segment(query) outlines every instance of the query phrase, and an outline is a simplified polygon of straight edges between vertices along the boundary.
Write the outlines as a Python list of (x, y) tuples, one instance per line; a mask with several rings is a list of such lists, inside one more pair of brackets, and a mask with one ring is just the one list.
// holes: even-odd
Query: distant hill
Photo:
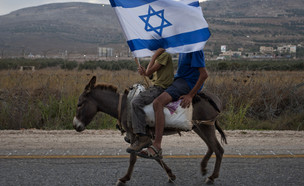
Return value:
[(41, 6), (23, 9), (16, 11), (4, 16), (0, 16), (0, 47), (6, 47), (11, 53), (20, 54), (24, 52), (41, 53), (58, 53), (66, 51), (77, 53), (96, 53), (98, 45), (122, 44), (125, 40), (123, 34), (117, 19), (111, 7), (85, 3), (60, 3), (58, 4), (49, 4)]
[(249, 0), (211, 0), (202, 4), (204, 14), (213, 35), (208, 42), (209, 47), (215, 49), (219, 49), (219, 45), (226, 44), (229, 49), (235, 49), (242, 47), (246, 50), (258, 51), (259, 46), (263, 45), (268, 46), (276, 46), (286, 44), (304, 44), (304, 0)]
[[(108, 5), (103, 6), (95, 4), (83, 3), (56, 3), (17, 10), (7, 15), (0, 16), (0, 56), (18, 56), (29, 53), (45, 55), (51, 54), (58, 55), (67, 51), (70, 53), (91, 54), (96, 54), (98, 46), (113, 47), (119, 50), (127, 50), (125, 39), (120, 26), (112, 8)], [(209, 24), (212, 35), (206, 46), (206, 50), (218, 52), (221, 45), (227, 45), (228, 49), (236, 49), (242, 47), (248, 51), (256, 49), (261, 45), (274, 46), (285, 44), (304, 44), (304, 0), (290, 0), (286, 1), (280, 0), (211, 0), (201, 4), (205, 18)]]

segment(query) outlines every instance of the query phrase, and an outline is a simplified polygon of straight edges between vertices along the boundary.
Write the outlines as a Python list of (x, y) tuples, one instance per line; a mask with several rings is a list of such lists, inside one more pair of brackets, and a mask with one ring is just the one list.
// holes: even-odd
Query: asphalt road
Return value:
[[(92, 158), (88, 159), (84, 158), (61, 158), (57, 159), (0, 159), (0, 186), (21, 185), (40, 185), (48, 186), (63, 185), (97, 185), (108, 186), (115, 185), (118, 178), (122, 177), (127, 169), (128, 163), (128, 158)], [(216, 180), (215, 185), (220, 185), (235, 186), (239, 185), (252, 186), (264, 186), (277, 185), (288, 186), (292, 185), (297, 186), (304, 185), (304, 158), (225, 158), (223, 161), (220, 177)], [(158, 164), (152, 160), (138, 159), (132, 179), (126, 184), (130, 186), (164, 186), (162, 185), (189, 186), (204, 185), (205, 177), (201, 177), (199, 167), (200, 159), (196, 158), (169, 158), (164, 161), (170, 166), (177, 178), (174, 183), (169, 183), (166, 174)], [(212, 158), (209, 165), (209, 169), (213, 169), (214, 158)]]
[[(116, 131), (95, 131), (89, 130), (79, 134), (74, 131), (60, 131), (22, 130), (20, 131), (0, 131), (0, 186), (42, 186), (98, 185), (107, 186), (115, 185), (116, 181), (126, 173), (128, 165), (128, 153), (124, 150), (129, 146), (123, 141), (123, 137)], [(216, 180), (215, 185), (236, 186), (240, 185), (249, 186), (273, 186), (277, 185), (288, 186), (292, 185), (297, 186), (304, 185), (304, 131), (225, 131), (228, 137), (228, 145), (224, 146), (225, 152), (220, 173), (220, 177)], [(164, 160), (178, 178), (174, 183), (169, 184), (165, 171), (154, 161), (140, 158), (138, 160), (131, 179), (127, 185), (132, 186), (160, 186), (164, 185), (187, 186), (203, 185), (206, 178), (200, 175), (200, 162), (207, 149), (205, 144), (192, 131), (181, 135), (165, 136), (163, 142)], [(215, 158), (210, 159), (208, 167), (209, 171), (207, 175), (212, 174)]]

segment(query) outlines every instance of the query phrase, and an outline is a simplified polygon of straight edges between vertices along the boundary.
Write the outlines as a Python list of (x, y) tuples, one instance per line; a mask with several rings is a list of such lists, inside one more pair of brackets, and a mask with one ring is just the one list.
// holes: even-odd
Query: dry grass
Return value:
[(61, 93), (66, 94), (78, 94), (82, 91), (84, 87), (89, 81), (93, 75), (97, 76), (97, 82), (104, 83), (108, 83), (116, 85), (121, 90), (130, 86), (135, 82), (143, 80), (135, 72), (123, 70), (124, 71), (108, 71), (104, 70), (86, 71), (87, 70), (79, 71), (67, 71), (59, 69), (53, 70), (55, 69), (50, 70), (26, 71), (21, 72), (13, 70), (5, 71), (0, 71), (0, 89), (3, 90), (22, 89), (31, 92), (41, 88), (45, 89), (55, 90)]
[[(58, 69), (49, 69), (47, 70), (39, 70), (34, 72), (28, 71), (0, 71), (0, 129), (38, 128), (50, 129), (71, 128), (71, 123), (76, 107), (78, 97), (93, 75), (97, 76), (97, 83), (106, 83), (116, 85), (120, 92), (138, 82), (144, 82), (142, 78), (135, 72), (125, 70), (121, 71), (108, 71), (104, 70), (86, 71), (66, 71)], [(304, 72), (291, 72), (263, 71), (255, 72), (243, 71), (245, 72), (236, 71), (234, 72), (210, 72), (208, 80), (205, 84), (205, 88), (219, 96), (222, 100), (225, 106), (225, 110), (220, 118), (225, 128), (248, 128), (269, 129), (304, 129), (304, 86), (300, 83), (304, 83)], [(110, 116), (100, 115), (91, 126), (100, 128), (100, 122), (104, 123), (104, 127), (108, 128), (110, 123), (116, 123)]]
[[(122, 92), (136, 82), (142, 81), (142, 78), (135, 73), (130, 71), (116, 71), (114, 72), (102, 70), (90, 71), (66, 71), (58, 69), (49, 70), (29, 71), (0, 71), (0, 129), (40, 128), (41, 129), (71, 129), (72, 125), (71, 124), (76, 111), (76, 106), (78, 98), (82, 91), (93, 75), (97, 76), (97, 83), (105, 83), (112, 84), (118, 87), (118, 90)], [(104, 114), (98, 114), (98, 115), (90, 126), (94, 128), (109, 128), (114, 127), (114, 119)]]
[[(236, 115), (245, 114), (247, 120), (241, 123), (246, 123), (245, 128), (258, 126), (260, 122), (264, 122), (265, 129), (286, 129), (299, 128), (303, 130), (304, 120), (304, 72), (274, 71), (268, 71), (250, 72), (246, 71), (242, 72), (237, 71), (235, 72), (226, 72), (222, 73), (216, 72), (211, 74), (206, 84), (206, 88), (220, 96), (226, 107), (225, 113)], [(227, 117), (223, 119), (223, 123), (227, 122)], [(241, 124), (236, 127), (234, 128), (241, 128)], [(237, 123), (239, 121), (230, 121), (233, 123)], [(258, 128), (264, 129), (263, 125)], [(289, 126), (291, 122), (293, 126)], [(247, 111), (244, 113), (244, 108)]]

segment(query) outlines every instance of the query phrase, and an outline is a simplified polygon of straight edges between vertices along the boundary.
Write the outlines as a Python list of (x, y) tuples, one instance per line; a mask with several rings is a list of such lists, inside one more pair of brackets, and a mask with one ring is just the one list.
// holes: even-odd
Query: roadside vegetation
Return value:
[[(100, 69), (114, 71), (125, 70), (137, 71), (137, 66), (135, 62), (130, 60), (122, 60), (118, 61), (114, 60), (113, 61), (109, 60), (105, 61), (100, 60), (98, 61), (87, 61), (83, 63), (79, 63), (75, 61), (71, 61), (60, 59), (32, 59), (19, 58), (15, 59), (0, 59), (0, 70), (20, 70), (20, 66), (33, 66), (36, 70), (40, 70), (54, 67), (66, 70), (95, 70)], [(269, 71), (304, 71), (304, 60), (274, 60), (256, 61), (242, 60), (229, 60), (208, 61), (206, 64), (209, 71), (262, 71), (260, 70)], [(148, 64), (148, 60), (142, 60), (141, 63), (144, 67)], [(177, 61), (174, 61), (175, 68), (177, 68)]]
[[(120, 92), (138, 82), (144, 83), (142, 77), (137, 74), (135, 61), (91, 61), (80, 64), (61, 60), (50, 60), (2, 59), (0, 63), (0, 129), (26, 129), (30, 128), (45, 129), (72, 129), (72, 120), (75, 115), (78, 98), (86, 85), (93, 75), (97, 75), (97, 82), (112, 84), (118, 87)], [(218, 95), (223, 102), (224, 109), (219, 118), (221, 126), (225, 129), (246, 129), (269, 130), (304, 130), (304, 61), (208, 61), (209, 78), (205, 84), (205, 89)], [(115, 119), (103, 113), (99, 113), (88, 127), (92, 129), (114, 129), (116, 123)], [(35, 66), (36, 71), (26, 70), (20, 71), (19, 66)], [(149, 63), (144, 60), (143, 65)]]

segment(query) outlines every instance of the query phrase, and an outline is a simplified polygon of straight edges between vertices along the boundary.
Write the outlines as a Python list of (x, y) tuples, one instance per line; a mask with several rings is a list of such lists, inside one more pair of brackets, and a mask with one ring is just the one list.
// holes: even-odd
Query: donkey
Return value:
[[(135, 141), (135, 136), (132, 132), (132, 128), (127, 123), (127, 101), (128, 89), (122, 94), (117, 93), (117, 88), (112, 85), (96, 85), (96, 77), (94, 76), (86, 86), (83, 93), (80, 95), (77, 107), (77, 111), (73, 121), (73, 126), (76, 131), (80, 132), (86, 129), (85, 128), (91, 121), (98, 111), (103, 112), (108, 114), (115, 118), (117, 118), (119, 123), (121, 123), (122, 129), (128, 133), (126, 134), (131, 134), (131, 143)], [(221, 104), (218, 98), (212, 94), (209, 96), (196, 96), (193, 102), (193, 129), (203, 140), (209, 149), (201, 162), (201, 172), (203, 176), (207, 174), (207, 169), (206, 169), (208, 161), (213, 153), (214, 152), (216, 156), (216, 160), (214, 170), (211, 176), (208, 177), (205, 182), (209, 184), (214, 183), (214, 179), (218, 177), (221, 163), (224, 152), (224, 150), (218, 140), (215, 133), (216, 128), (219, 132), (223, 142), (227, 143), (225, 134), (219, 126), (216, 118), (221, 110)], [(125, 185), (126, 182), (130, 180), (137, 157), (135, 153), (130, 153), (129, 166), (126, 175), (118, 180), (116, 185)], [(176, 178), (176, 177), (162, 159), (155, 160), (159, 163), (166, 172), (169, 178), (169, 182), (173, 182)], [(166, 129), (165, 128), (164, 135), (175, 134), (180, 132)], [(154, 131), (153, 127), (150, 131)], [(210, 122), (203, 122), (208, 121)]]

